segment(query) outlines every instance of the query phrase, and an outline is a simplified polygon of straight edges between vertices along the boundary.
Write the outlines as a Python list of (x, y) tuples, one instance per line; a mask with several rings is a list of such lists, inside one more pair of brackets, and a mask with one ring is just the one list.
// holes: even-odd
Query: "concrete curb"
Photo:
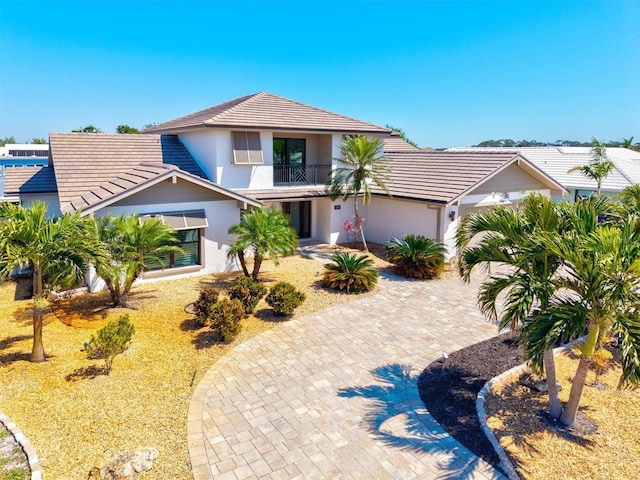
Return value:
[[(476, 409), (479, 422), (486, 436), (492, 445), (499, 457), (504, 470), (510, 480), (521, 480), (515, 470), (506, 453), (495, 436), (492, 430), (488, 427), (484, 402), (487, 395), (495, 385), (499, 383), (509, 376), (515, 374), (519, 375), (528, 371), (529, 367), (525, 363), (504, 372), (488, 381), (478, 394), (476, 401)], [(569, 350), (573, 344), (587, 338), (583, 336), (553, 350), (554, 356), (557, 356), (560, 352)]]
[(42, 480), (42, 469), (35, 450), (31, 443), (12, 420), (0, 411), (0, 422), (11, 432), (15, 439), (22, 449), (27, 459), (31, 473), (31, 480)]

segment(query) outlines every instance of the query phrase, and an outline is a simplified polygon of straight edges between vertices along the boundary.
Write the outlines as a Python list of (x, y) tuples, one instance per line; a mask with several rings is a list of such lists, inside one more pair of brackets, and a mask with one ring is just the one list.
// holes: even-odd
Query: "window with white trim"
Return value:
[(260, 136), (260, 132), (232, 132), (233, 142), (233, 147), (234, 163), (239, 164), (254, 165), (263, 164), (263, 155), (261, 147)]

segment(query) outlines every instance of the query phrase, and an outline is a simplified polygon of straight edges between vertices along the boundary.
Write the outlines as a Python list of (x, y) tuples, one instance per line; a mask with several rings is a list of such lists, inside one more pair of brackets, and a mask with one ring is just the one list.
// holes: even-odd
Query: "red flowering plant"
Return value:
[(364, 228), (364, 218), (359, 216), (353, 215), (353, 221), (345, 220), (344, 225), (344, 230), (346, 234), (350, 244), (350, 248), (355, 248), (355, 244), (357, 239), (360, 234), (360, 237)]

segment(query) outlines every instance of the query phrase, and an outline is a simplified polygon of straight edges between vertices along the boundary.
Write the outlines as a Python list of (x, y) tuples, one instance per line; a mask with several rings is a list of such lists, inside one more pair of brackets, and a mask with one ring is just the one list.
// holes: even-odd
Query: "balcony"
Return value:
[(326, 185), (331, 169), (331, 165), (286, 165), (273, 165), (274, 182), (274, 186), (291, 186), (314, 185)]

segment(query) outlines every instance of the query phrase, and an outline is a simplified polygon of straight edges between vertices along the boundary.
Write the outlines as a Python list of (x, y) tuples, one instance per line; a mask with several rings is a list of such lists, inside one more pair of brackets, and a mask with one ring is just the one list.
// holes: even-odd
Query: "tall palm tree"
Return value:
[(568, 173), (579, 171), (585, 176), (595, 181), (597, 185), (597, 194), (600, 194), (602, 181), (608, 176), (615, 166), (615, 165), (608, 157), (606, 151), (606, 144), (595, 137), (592, 137), (592, 157), (593, 157), (587, 165), (582, 165), (571, 168)]
[[(229, 233), (237, 235), (228, 252), (228, 258), (237, 256), (245, 276), (250, 276), (257, 281), (260, 269), (264, 258), (268, 255), (277, 266), (279, 255), (291, 255), (295, 252), (298, 242), (296, 231), (290, 225), (288, 216), (273, 208), (260, 207), (251, 209), (243, 213), (240, 223), (234, 225), (229, 229)], [(245, 255), (247, 251), (251, 252), (254, 258), (253, 269), (250, 275), (247, 267)]]
[[(330, 199), (334, 200), (340, 196), (345, 201), (353, 195), (354, 201), (354, 211), (356, 219), (360, 218), (358, 206), (358, 197), (362, 195), (363, 205), (370, 205), (372, 196), (370, 184), (374, 184), (390, 195), (389, 190), (385, 183), (385, 176), (389, 170), (388, 166), (384, 163), (385, 159), (383, 155), (383, 144), (381, 140), (368, 138), (363, 135), (352, 135), (346, 137), (340, 146), (341, 158), (334, 159), (346, 166), (337, 168), (332, 173), (332, 177), (328, 183)], [(358, 221), (360, 233), (363, 243), (364, 250), (368, 251), (362, 222)]]
[[(522, 202), (521, 211), (515, 211), (508, 207), (498, 206), (488, 211), (470, 215), (463, 220), (457, 234), (456, 242), (460, 259), (459, 268), (463, 280), (468, 282), (475, 267), (480, 266), (488, 270), (491, 264), (497, 264), (499, 271), (487, 275), (481, 286), (478, 296), (480, 310), (491, 320), (498, 320), (500, 330), (507, 328), (514, 332), (519, 331), (536, 311), (546, 311), (554, 289), (553, 279), (561, 265), (561, 258), (547, 251), (543, 243), (536, 240), (534, 233), (539, 232), (562, 232), (565, 226), (558, 208), (551, 199), (538, 195), (530, 195)], [(555, 363), (551, 344), (544, 352), (544, 361), (537, 366), (546, 373), (551, 417), (557, 419), (563, 411), (558, 396), (555, 371)], [(504, 302), (499, 312), (498, 303), (503, 297)]]
[(34, 297), (33, 326), (34, 338), (30, 361), (41, 362), (46, 359), (42, 340), (44, 296), (44, 278), (50, 284), (59, 284), (64, 287), (73, 285), (83, 279), (90, 262), (100, 261), (104, 255), (104, 248), (97, 238), (95, 227), (91, 219), (80, 217), (80, 213), (66, 214), (55, 219), (46, 218), (47, 204), (36, 200), (28, 208), (10, 203), (0, 203), (0, 278), (6, 278), (16, 268), (23, 268), (29, 265), (33, 268), (33, 289)]
[(573, 380), (568, 402), (560, 420), (564, 425), (572, 425), (575, 421), (588, 370), (600, 342), (612, 332), (617, 332), (622, 340), (621, 349), (623, 373), (619, 385), (640, 385), (640, 294), (640, 217), (630, 214), (622, 225), (597, 223), (597, 216), (585, 209), (578, 207), (573, 217), (576, 227), (571, 233), (562, 235), (556, 233), (544, 234), (542, 238), (550, 252), (563, 258), (565, 269), (562, 276), (555, 281), (560, 294), (555, 296), (547, 310), (533, 317), (525, 329), (524, 342), (525, 348), (533, 362), (540, 362), (541, 352), (553, 344), (587, 332), (586, 340), (582, 346), (580, 360)]
[(139, 278), (150, 263), (157, 263), (164, 267), (163, 258), (169, 252), (183, 253), (182, 249), (175, 245), (177, 241), (175, 230), (171, 227), (164, 224), (160, 219), (152, 218), (141, 221), (137, 213), (119, 217), (107, 216), (96, 219), (96, 223), (99, 236), (110, 255), (96, 265), (96, 272), (105, 282), (110, 293), (113, 306), (125, 308), (134, 282)]

